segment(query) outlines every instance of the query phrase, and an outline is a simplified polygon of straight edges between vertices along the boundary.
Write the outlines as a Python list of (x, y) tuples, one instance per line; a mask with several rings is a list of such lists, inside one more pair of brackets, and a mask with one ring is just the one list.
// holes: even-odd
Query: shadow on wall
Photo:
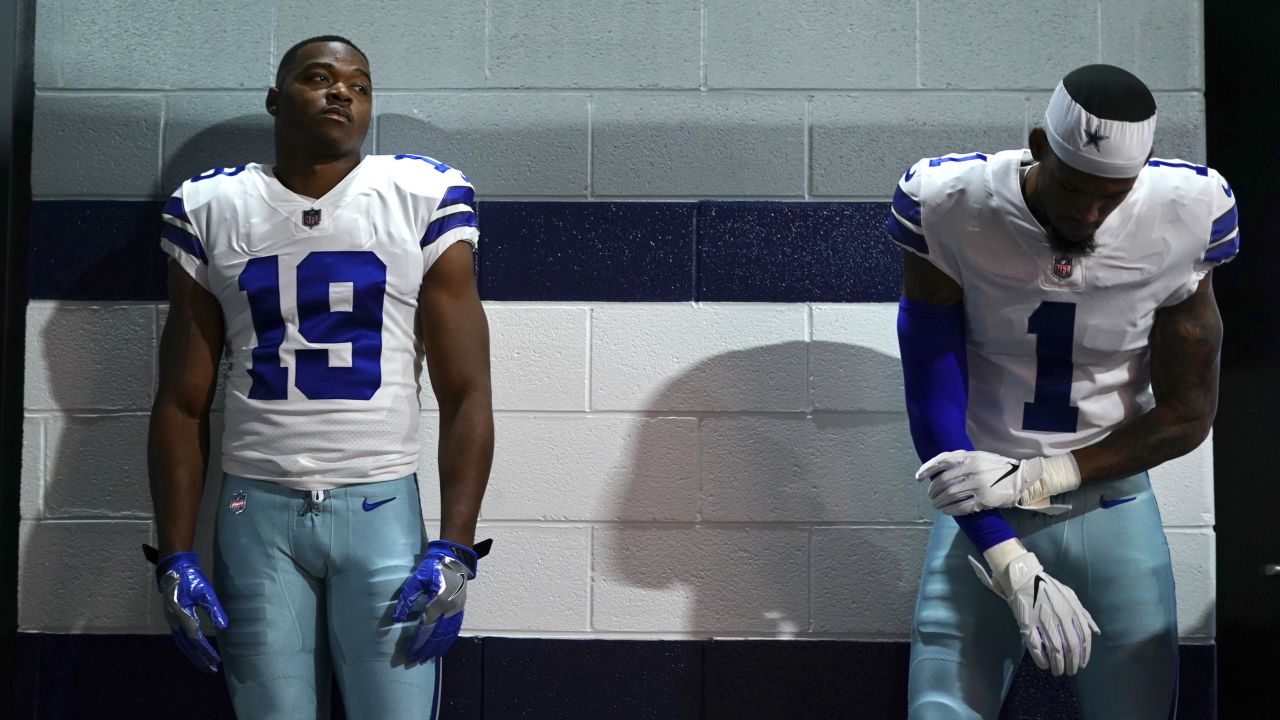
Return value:
[[(597, 530), (593, 563), (593, 629), (730, 637), (790, 637), (814, 634), (883, 639), (905, 639), (929, 526), (921, 504), (923, 494), (911, 478), (916, 466), (904, 414), (878, 398), (901, 397), (899, 360), (868, 348), (827, 342), (795, 342), (722, 354), (700, 362), (642, 404), (652, 415), (637, 437), (624, 487), (610, 516), (622, 524)], [(868, 389), (867, 403), (835, 401), (831, 410), (803, 410), (779, 412), (767, 405), (778, 395), (780, 374), (799, 378), (803, 391), (806, 361), (815, 380), (831, 368), (851, 369), (846, 386)], [(671, 418), (697, 418), (695, 466), (687, 475), (663, 474), (672, 452)]]

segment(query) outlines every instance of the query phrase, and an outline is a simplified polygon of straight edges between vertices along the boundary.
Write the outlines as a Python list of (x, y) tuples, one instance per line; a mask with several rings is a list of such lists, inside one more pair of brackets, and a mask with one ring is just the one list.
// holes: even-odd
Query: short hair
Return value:
[(336, 42), (344, 44), (350, 47), (360, 54), (368, 64), (368, 56), (350, 40), (344, 37), (336, 35), (321, 35), (305, 39), (295, 44), (285, 52), (280, 61), (276, 76), (276, 87), (279, 88), (284, 84), (286, 76), (291, 71), (298, 52), (301, 48), (312, 43), (329, 42)]

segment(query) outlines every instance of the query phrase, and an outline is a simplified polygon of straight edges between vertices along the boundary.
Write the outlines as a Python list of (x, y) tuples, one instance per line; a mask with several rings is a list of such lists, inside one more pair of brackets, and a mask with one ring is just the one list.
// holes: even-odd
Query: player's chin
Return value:
[(1078, 232), (1064, 231), (1056, 227), (1050, 238), (1050, 245), (1055, 255), (1070, 257), (1081, 257), (1089, 255), (1096, 249), (1097, 243), (1095, 234), (1091, 232)]

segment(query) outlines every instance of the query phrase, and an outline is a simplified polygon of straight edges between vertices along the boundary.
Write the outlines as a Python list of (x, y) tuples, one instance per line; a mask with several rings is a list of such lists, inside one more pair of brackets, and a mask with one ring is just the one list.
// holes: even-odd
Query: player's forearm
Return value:
[(492, 463), (494, 443), (494, 432), (490, 394), (487, 387), (466, 393), (454, 407), (442, 406), (441, 411), (439, 446), (440, 489), (441, 497), (441, 538), (471, 547), (474, 543), (476, 526)]
[(209, 448), (209, 424), (207, 415), (194, 415), (168, 404), (158, 402), (151, 413), (148, 444), (148, 471), (153, 508), (156, 522), (158, 547), (161, 557), (191, 549), (200, 502), (203, 491)]
[(1134, 475), (1192, 451), (1204, 441), (1208, 434), (1214, 413), (1194, 413), (1158, 406), (1124, 424), (1102, 441), (1073, 452), (1080, 471), (1082, 483), (1101, 481)]

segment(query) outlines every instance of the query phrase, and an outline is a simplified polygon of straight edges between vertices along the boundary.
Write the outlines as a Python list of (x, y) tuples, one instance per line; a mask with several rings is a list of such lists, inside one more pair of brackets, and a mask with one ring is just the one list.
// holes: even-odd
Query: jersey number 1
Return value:
[[(386, 266), (374, 253), (366, 251), (319, 251), (308, 254), (298, 265), (296, 277), (298, 334), (310, 344), (350, 344), (351, 360), (350, 367), (331, 367), (329, 349), (302, 348), (295, 350), (295, 387), (309, 399), (369, 400), (381, 386), (382, 312), (386, 281)], [(252, 351), (250, 400), (285, 400), (288, 395), (288, 370), (281, 362), (280, 349), (285, 337), (285, 323), (282, 315), (278, 256), (266, 256), (249, 259), (239, 277), (239, 289), (246, 293), (258, 344)], [(333, 310), (333, 285), (350, 284), (350, 309)]]
[(1070, 405), (1070, 394), (1073, 370), (1073, 341), (1076, 307), (1075, 303), (1046, 301), (1040, 304), (1028, 318), (1028, 333), (1036, 335), (1036, 355), (1037, 361), (1034, 402), (1024, 403), (1023, 430), (1047, 432), (1076, 432), (1079, 409)]

